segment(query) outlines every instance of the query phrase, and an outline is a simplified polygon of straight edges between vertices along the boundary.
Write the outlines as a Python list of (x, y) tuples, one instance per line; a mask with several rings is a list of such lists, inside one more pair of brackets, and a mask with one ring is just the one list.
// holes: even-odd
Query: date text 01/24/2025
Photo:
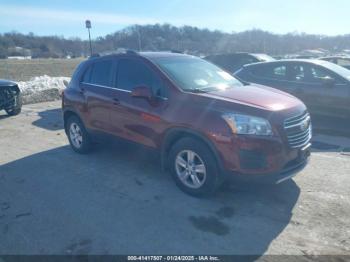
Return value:
[(214, 256), (129, 256), (127, 257), (128, 261), (220, 261), (220, 259), (218, 257)]

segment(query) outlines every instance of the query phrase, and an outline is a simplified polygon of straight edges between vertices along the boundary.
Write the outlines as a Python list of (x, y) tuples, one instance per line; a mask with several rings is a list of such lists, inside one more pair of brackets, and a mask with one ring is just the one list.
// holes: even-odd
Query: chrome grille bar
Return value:
[(310, 141), (312, 137), (312, 126), (310, 116), (307, 112), (306, 112), (302, 114), (294, 117), (289, 118), (284, 121), (284, 128), (286, 132), (286, 134), (290, 147), (295, 148), (299, 148), (304, 146), (308, 144)]

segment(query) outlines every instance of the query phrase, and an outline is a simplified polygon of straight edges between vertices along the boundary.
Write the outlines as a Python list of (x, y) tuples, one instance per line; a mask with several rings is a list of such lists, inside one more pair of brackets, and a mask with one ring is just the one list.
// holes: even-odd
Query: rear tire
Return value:
[(170, 150), (168, 161), (168, 166), (177, 186), (184, 192), (195, 197), (200, 197), (214, 194), (223, 181), (214, 155), (207, 145), (200, 141), (189, 137), (185, 137), (176, 142)]
[(6, 113), (10, 116), (14, 116), (20, 114), (22, 106), (22, 97), (20, 93), (19, 93), (15, 95), (14, 104), (10, 107), (12, 108), (5, 108)]
[(78, 117), (73, 115), (68, 118), (66, 125), (66, 132), (71, 146), (74, 151), (81, 154), (85, 154), (90, 152), (92, 148), (92, 145), (91, 140), (88, 133), (87, 132), (85, 127), (82, 122)]

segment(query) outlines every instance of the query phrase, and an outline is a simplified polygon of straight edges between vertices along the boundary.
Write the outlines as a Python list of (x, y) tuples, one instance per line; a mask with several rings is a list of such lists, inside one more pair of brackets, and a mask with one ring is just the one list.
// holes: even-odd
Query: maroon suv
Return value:
[(311, 120), (306, 107), (300, 100), (284, 92), (263, 86), (253, 85), (244, 85), (229, 74), (216, 66), (197, 57), (176, 53), (154, 52), (137, 53), (129, 51), (125, 53), (94, 57), (80, 64), (74, 74), (68, 88), (64, 92), (62, 104), (64, 115), (65, 129), (72, 147), (77, 153), (85, 153), (90, 150), (93, 137), (98, 134), (108, 134), (159, 150), (163, 166), (171, 171), (176, 183), (183, 191), (196, 196), (214, 192), (223, 181), (230, 177), (241, 177), (247, 179), (259, 178), (261, 180), (279, 183), (293, 176), (304, 167), (308, 160), (311, 136)]

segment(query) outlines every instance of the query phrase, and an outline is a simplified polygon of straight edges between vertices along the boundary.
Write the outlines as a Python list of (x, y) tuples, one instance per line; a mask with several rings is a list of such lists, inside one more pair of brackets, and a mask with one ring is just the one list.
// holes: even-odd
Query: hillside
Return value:
[[(115, 50), (118, 48), (123, 48), (139, 50), (177, 50), (195, 54), (208, 54), (240, 51), (253, 52), (262, 52), (277, 55), (292, 53), (307, 49), (321, 48), (335, 52), (350, 48), (350, 35), (332, 36), (311, 35), (302, 33), (292, 33), (280, 35), (260, 30), (253, 30), (241, 32), (226, 33), (219, 31), (212, 31), (189, 26), (177, 27), (166, 24), (162, 25), (157, 24), (141, 26), (137, 25), (131, 26), (111, 34), (98, 38), (93, 41), (94, 52), (99, 52)], [(45, 58), (76, 57), (85, 56), (89, 54), (88, 42), (77, 38), (72, 38), (68, 39), (56, 36), (37, 36), (31, 33), (27, 35), (14, 32), (0, 34), (0, 58), (4, 58), (8, 56), (30, 55), (34, 58)]]

